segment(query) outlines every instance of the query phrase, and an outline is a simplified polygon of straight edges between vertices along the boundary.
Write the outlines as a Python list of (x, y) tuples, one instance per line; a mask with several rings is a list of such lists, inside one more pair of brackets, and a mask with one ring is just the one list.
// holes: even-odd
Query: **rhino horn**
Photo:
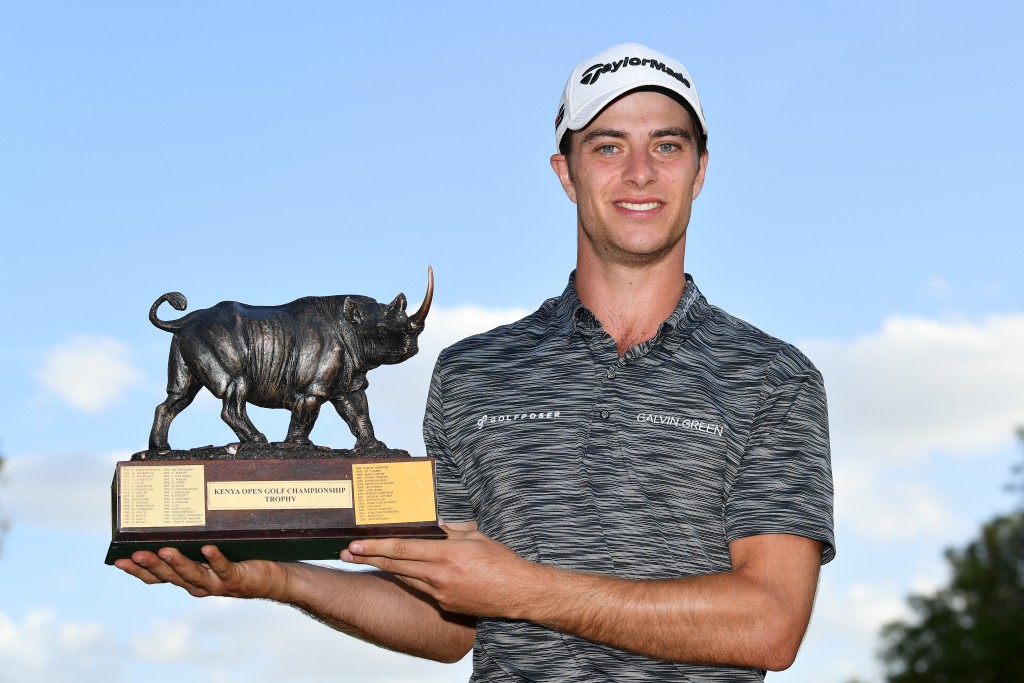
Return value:
[(412, 316), (410, 320), (411, 325), (417, 328), (422, 328), (430, 308), (433, 295), (434, 283), (432, 267), (428, 265), (428, 284), (425, 297), (419, 309)]

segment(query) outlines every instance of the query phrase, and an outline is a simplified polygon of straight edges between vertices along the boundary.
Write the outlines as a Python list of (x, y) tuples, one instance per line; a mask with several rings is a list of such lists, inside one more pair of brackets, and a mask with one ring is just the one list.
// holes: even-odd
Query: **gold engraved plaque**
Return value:
[(125, 527), (144, 528), (204, 526), (206, 521), (203, 487), (204, 478), (202, 464), (182, 467), (123, 467), (121, 475), (127, 494), (120, 498), (120, 521)]
[(381, 462), (353, 465), (352, 469), (356, 492), (356, 503), (355, 520), (357, 525), (385, 524), (436, 520), (436, 505), (433, 482), (433, 463), (428, 461), (416, 462)]

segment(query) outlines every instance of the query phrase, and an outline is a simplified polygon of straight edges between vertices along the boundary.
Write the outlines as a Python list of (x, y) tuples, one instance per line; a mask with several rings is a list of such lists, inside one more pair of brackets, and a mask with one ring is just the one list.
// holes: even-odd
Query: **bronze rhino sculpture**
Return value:
[(149, 441), (151, 451), (169, 450), (168, 434), (171, 421), (192, 402), (203, 386), (223, 401), (222, 418), (242, 443), (268, 441), (247, 416), (246, 403), (268, 408), (286, 408), (292, 413), (285, 443), (311, 446), (309, 436), (323, 403), (330, 400), (356, 438), (355, 450), (386, 448), (374, 435), (365, 392), (368, 371), (384, 364), (395, 364), (414, 356), (433, 295), (433, 273), (429, 267), (427, 292), (419, 310), (408, 317), (406, 297), (401, 293), (389, 304), (381, 304), (369, 297), (354, 295), (304, 297), (280, 306), (253, 306), (231, 301), (221, 302), (212, 307), (194, 311), (174, 321), (159, 320), (155, 312), (164, 301), (181, 312), (188, 302), (178, 291), (164, 294), (150, 307), (149, 319), (157, 328), (173, 333), (168, 364), (167, 399), (157, 406)]

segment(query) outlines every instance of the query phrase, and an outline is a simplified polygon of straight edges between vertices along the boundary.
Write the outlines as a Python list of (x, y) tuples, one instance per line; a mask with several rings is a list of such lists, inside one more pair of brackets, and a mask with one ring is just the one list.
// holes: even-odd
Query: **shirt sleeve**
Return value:
[(753, 535), (779, 533), (803, 536), (822, 542), (822, 565), (832, 560), (836, 553), (833, 523), (833, 482), (831, 468), (826, 397), (821, 374), (795, 349), (793, 354), (781, 353), (772, 372), (780, 378), (771, 380), (752, 423), (750, 434), (737, 475), (726, 502), (726, 534), (729, 541)]
[(439, 516), (446, 522), (465, 522), (474, 521), (475, 517), (470, 502), (468, 493), (461, 479), (459, 469), (451, 451), (445, 428), (442, 355), (435, 364), (430, 385), (423, 425), (423, 435), (427, 455), (435, 458), (436, 478)]

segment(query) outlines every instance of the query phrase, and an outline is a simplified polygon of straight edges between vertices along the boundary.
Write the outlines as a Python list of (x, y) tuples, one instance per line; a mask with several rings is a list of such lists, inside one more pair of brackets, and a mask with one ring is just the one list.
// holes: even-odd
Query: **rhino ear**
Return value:
[(343, 307), (343, 314), (346, 319), (351, 322), (358, 322), (361, 317), (360, 313), (360, 309), (356, 301), (351, 298), (346, 298)]
[(389, 307), (389, 313), (394, 314), (405, 311), (407, 306), (407, 300), (404, 294), (400, 293), (391, 303)]

